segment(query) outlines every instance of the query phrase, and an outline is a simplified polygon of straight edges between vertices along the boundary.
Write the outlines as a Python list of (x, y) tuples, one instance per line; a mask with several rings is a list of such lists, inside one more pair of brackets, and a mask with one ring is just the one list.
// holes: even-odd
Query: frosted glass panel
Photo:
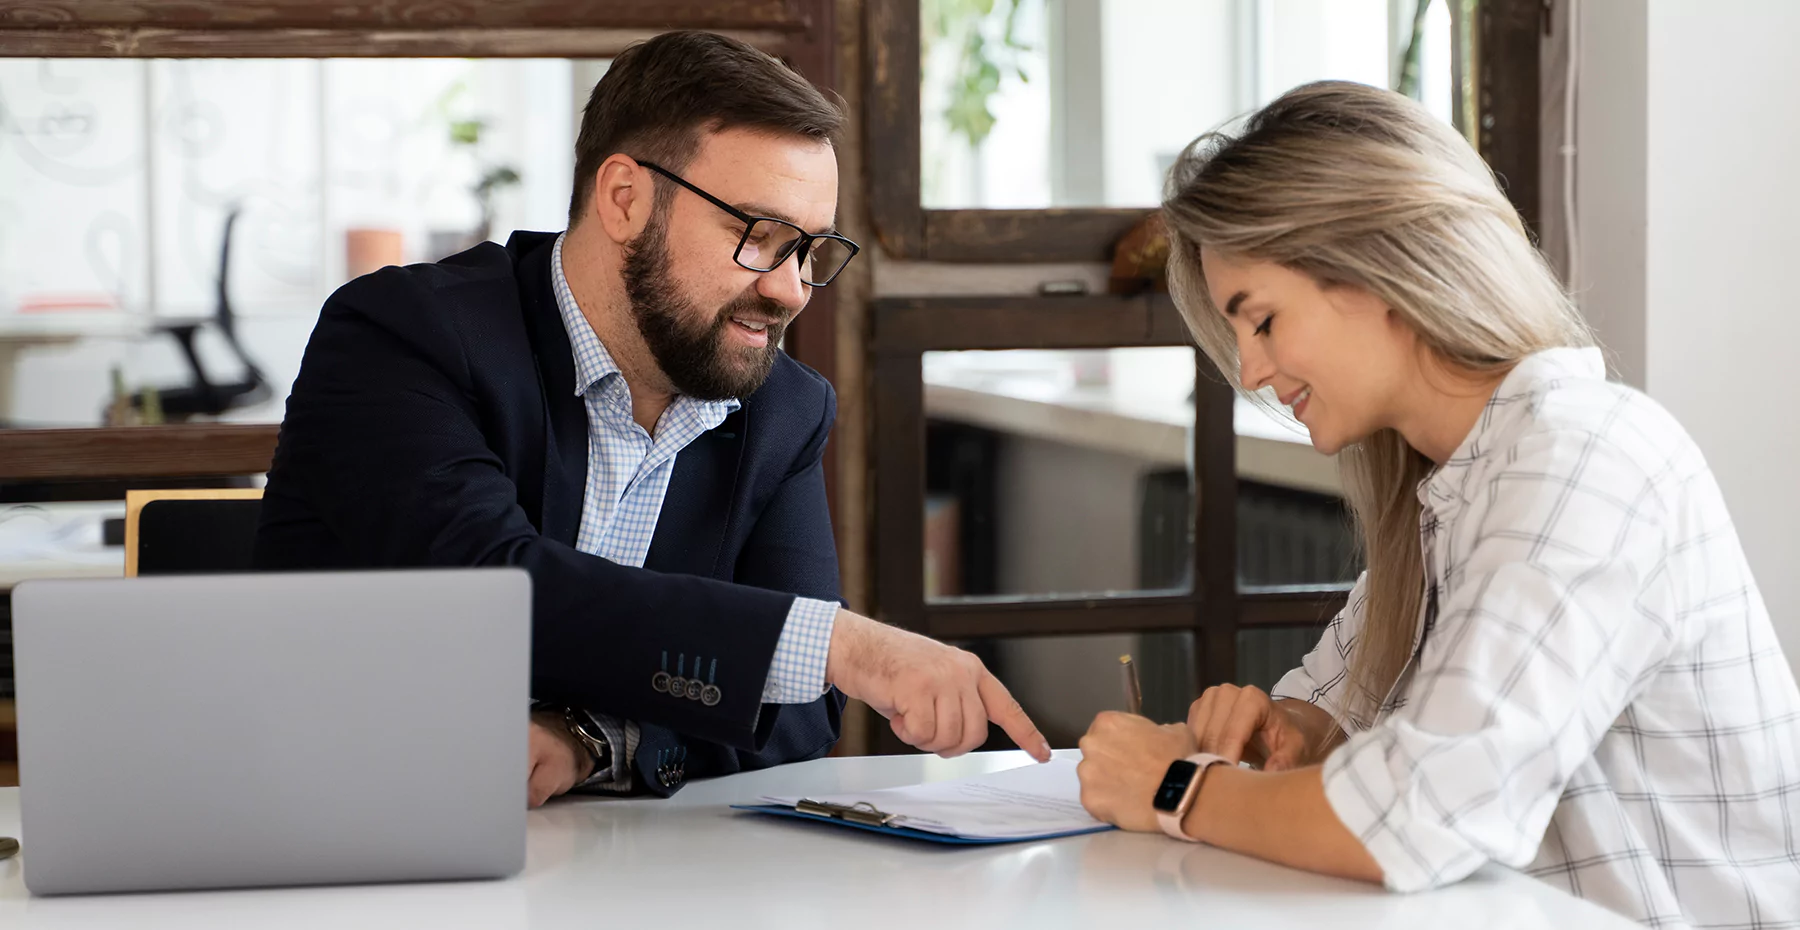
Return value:
[(111, 310), (142, 305), (148, 289), (144, 86), (149, 63), (137, 61), (0, 59), (0, 311), (22, 308), (33, 311)]
[[(487, 237), (503, 242), (513, 229), (554, 231), (565, 227), (580, 106), (605, 69), (605, 61), (426, 59), (237, 59), (151, 60), (0, 59), (0, 424), (15, 426), (96, 426), (111, 396), (115, 368), (128, 390), (182, 385), (191, 375), (174, 341), (154, 331), (160, 322), (209, 319), (215, 312), (225, 218), (236, 210), (228, 283), (241, 340), (272, 384), (270, 402), (229, 411), (231, 419), (278, 420), (311, 326), (325, 297), (349, 278), (383, 264), (434, 261)], [(243, 366), (215, 331), (202, 330), (198, 348), (212, 378), (237, 378)]]
[(151, 62), (154, 162), (157, 311), (176, 317), (205, 316), (214, 310), (222, 228), (226, 213), (234, 204), (243, 210), (235, 232), (231, 286), (235, 304), (248, 314), (314, 311), (324, 287), (319, 182), (321, 170), (319, 86), (326, 62), (306, 60), (160, 60)]

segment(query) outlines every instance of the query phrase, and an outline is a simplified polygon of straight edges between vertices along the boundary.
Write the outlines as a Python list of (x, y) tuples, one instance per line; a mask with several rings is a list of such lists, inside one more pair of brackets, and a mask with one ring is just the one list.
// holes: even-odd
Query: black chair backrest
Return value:
[(139, 515), (137, 569), (139, 575), (202, 574), (244, 572), (252, 569), (252, 551), (260, 514), (260, 499), (162, 499), (145, 502)]

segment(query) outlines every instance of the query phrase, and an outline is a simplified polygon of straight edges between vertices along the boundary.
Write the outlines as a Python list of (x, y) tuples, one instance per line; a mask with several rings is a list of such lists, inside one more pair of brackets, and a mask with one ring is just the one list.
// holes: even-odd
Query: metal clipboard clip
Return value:
[(805, 799), (800, 799), (795, 805), (795, 810), (800, 813), (829, 817), (869, 826), (884, 827), (892, 826), (902, 816), (883, 812), (868, 802), (858, 802), (853, 805), (842, 805)]

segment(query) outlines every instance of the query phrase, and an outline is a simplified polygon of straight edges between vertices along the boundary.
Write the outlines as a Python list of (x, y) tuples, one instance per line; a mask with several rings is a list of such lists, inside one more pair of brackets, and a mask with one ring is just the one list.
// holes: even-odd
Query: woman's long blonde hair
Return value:
[[(1235, 332), (1210, 299), (1200, 262), (1200, 246), (1239, 259), (1271, 261), (1309, 275), (1323, 285), (1358, 285), (1380, 298), (1418, 334), (1420, 344), (1453, 371), (1495, 375), (1535, 352), (1552, 347), (1593, 345), (1593, 337), (1556, 278), (1529, 239), (1518, 213), (1501, 192), (1490, 169), (1458, 133), (1405, 96), (1349, 82), (1319, 82), (1295, 88), (1249, 118), (1240, 133), (1210, 132), (1191, 143), (1172, 168), (1162, 209), (1172, 246), (1169, 270), (1171, 291), (1205, 353), (1232, 383), (1238, 383), (1239, 362)], [(1350, 658), (1349, 688), (1341, 711), (1359, 726), (1368, 726), (1407, 662), (1424, 594), (1417, 488), (1434, 466), (1394, 430), (1385, 429), (1344, 449), (1338, 457), (1347, 500), (1358, 527), (1368, 571), (1364, 620)]]

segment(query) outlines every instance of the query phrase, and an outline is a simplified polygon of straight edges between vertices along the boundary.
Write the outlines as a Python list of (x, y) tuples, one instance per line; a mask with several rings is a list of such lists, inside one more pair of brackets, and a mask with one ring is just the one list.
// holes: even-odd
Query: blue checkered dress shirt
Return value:
[[(658, 420), (654, 436), (634, 421), (630, 391), (617, 365), (584, 317), (566, 280), (561, 257), (565, 234), (555, 241), (552, 265), (554, 293), (572, 348), (576, 373), (574, 392), (585, 399), (589, 428), (588, 478), (576, 548), (626, 566), (641, 567), (651, 544), (678, 453), (690, 443), (719, 424), (742, 405), (738, 400), (702, 401), (679, 395)], [(765, 703), (808, 703), (824, 694), (828, 651), (838, 603), (800, 597), (795, 600), (778, 640), (762, 698)], [(623, 791), (632, 788), (631, 764), (639, 737), (637, 723), (591, 712), (614, 749), (615, 766), (596, 773), (580, 787)]]

